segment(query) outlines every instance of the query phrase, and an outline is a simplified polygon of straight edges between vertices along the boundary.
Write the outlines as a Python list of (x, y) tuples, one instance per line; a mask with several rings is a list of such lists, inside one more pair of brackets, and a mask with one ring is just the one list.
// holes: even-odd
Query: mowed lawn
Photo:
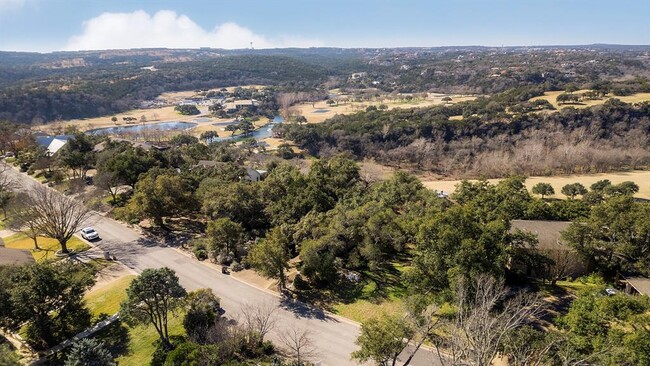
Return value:
[(120, 304), (126, 296), (126, 290), (135, 276), (133, 275), (128, 275), (119, 278), (98, 289), (91, 291), (85, 295), (86, 304), (95, 317), (102, 313), (112, 315), (118, 312)]
[[(158, 335), (153, 326), (149, 325), (141, 325), (134, 327), (127, 326), (128, 334), (128, 341), (127, 350), (124, 354), (118, 355), (117, 360), (120, 366), (135, 366), (148, 365), (155, 350), (154, 342), (158, 339)], [(118, 311), (120, 303), (126, 298), (126, 290), (135, 276), (131, 275), (127, 275), (119, 278), (109, 283), (105, 286), (92, 291), (85, 295), (86, 304), (91, 312), (95, 317), (102, 313), (112, 315)], [(184, 335), (185, 332), (182, 325), (183, 314), (178, 314), (175, 316), (170, 316), (169, 325), (169, 331), (170, 335)], [(100, 331), (99, 336), (101, 339), (102, 333)]]
[(404, 311), (403, 302), (403, 298), (405, 294), (405, 287), (401, 280), (401, 275), (406, 268), (403, 263), (393, 262), (385, 269), (377, 273), (367, 272), (363, 273), (364, 283), (358, 294), (352, 296), (346, 301), (339, 302), (332, 305), (332, 312), (357, 322), (363, 323), (384, 313), (389, 314), (400, 314)]
[[(152, 325), (143, 326), (128, 327), (129, 341), (127, 354), (119, 356), (116, 360), (120, 366), (135, 366), (148, 365), (155, 350), (154, 344), (159, 337), (158, 334)], [(175, 316), (170, 316), (168, 325), (168, 329), (170, 336), (186, 335), (182, 324), (183, 314), (178, 314)]]
[[(535, 184), (542, 182), (551, 184), (555, 191), (555, 195), (548, 196), (551, 198), (567, 198), (559, 192), (564, 185), (578, 182), (589, 188), (591, 184), (604, 179), (608, 179), (614, 184), (618, 184), (624, 181), (631, 181), (637, 184), (640, 190), (635, 196), (639, 198), (650, 199), (650, 171), (641, 171), (637, 171), (606, 173), (578, 175), (546, 176), (540, 177), (529, 177), (526, 181), (526, 186), (530, 191)], [(450, 193), (455, 190), (455, 186), (461, 182), (460, 180), (441, 181), (423, 180), (422, 182), (427, 188)], [(488, 181), (494, 184), (502, 179), (489, 179)]]
[[(39, 262), (50, 259), (56, 259), (56, 252), (61, 249), (58, 241), (54, 239), (43, 237), (38, 237), (37, 240), (40, 250), (34, 250), (34, 245), (33, 240), (22, 233), (18, 233), (3, 239), (4, 243), (7, 248), (22, 249), (29, 249), (36, 261)], [(67, 246), (69, 250), (78, 252), (87, 250), (91, 247), (80, 239), (74, 236), (68, 241)]]

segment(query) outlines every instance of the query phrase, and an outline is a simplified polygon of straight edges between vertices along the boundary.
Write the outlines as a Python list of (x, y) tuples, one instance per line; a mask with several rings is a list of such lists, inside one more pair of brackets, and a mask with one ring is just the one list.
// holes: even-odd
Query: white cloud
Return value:
[(140, 10), (130, 13), (104, 13), (83, 23), (82, 33), (74, 36), (69, 39), (66, 50), (124, 49), (133, 48), (194, 48), (205, 47), (233, 49), (250, 47), (252, 41), (255, 48), (296, 47), (308, 47), (322, 45), (319, 41), (299, 38), (292, 36), (284, 36), (272, 38), (256, 34), (252, 31), (235, 23), (225, 23), (217, 26), (210, 31), (204, 29), (186, 16), (169, 10), (162, 10), (157, 12), (153, 16), (144, 11)]
[(0, 0), (0, 12), (7, 10), (22, 8), (25, 4), (27, 0)]

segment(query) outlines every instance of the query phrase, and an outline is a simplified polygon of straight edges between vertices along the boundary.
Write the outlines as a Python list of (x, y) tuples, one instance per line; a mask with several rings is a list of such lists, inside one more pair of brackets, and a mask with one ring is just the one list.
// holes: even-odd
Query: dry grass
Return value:
[[(564, 185), (578, 182), (587, 187), (600, 180), (609, 179), (614, 185), (626, 181), (632, 181), (638, 185), (641, 190), (634, 196), (641, 198), (650, 199), (650, 171), (632, 171), (628, 172), (622, 172), (582, 175), (553, 176), (543, 177), (529, 177), (526, 181), (526, 185), (529, 190), (536, 184), (541, 182), (550, 183), (557, 194), (548, 197), (555, 198), (564, 198), (560, 191)], [(460, 180), (423, 180), (423, 184), (428, 188), (448, 192), (453, 192)], [(500, 181), (500, 179), (490, 179), (489, 182), (494, 183)]]
[[(28, 249), (36, 261), (39, 262), (52, 259), (56, 259), (56, 251), (60, 250), (60, 246), (57, 240), (43, 237), (39, 237), (36, 239), (41, 250), (33, 250), (34, 244), (32, 239), (21, 233), (18, 233), (3, 239), (7, 248), (22, 249)], [(72, 237), (67, 244), (69, 250), (78, 252), (87, 250), (91, 247), (81, 240), (75, 237)]]
[(83, 131), (102, 127), (129, 126), (121, 119), (124, 117), (133, 117), (138, 119), (137, 124), (140, 124), (139, 119), (144, 115), (147, 121), (146, 124), (149, 124), (168, 121), (190, 121), (198, 116), (185, 116), (178, 114), (171, 105), (167, 107), (163, 107), (148, 109), (138, 109), (129, 111), (115, 115), (118, 119), (117, 123), (110, 120), (114, 115), (109, 115), (100, 117), (84, 119), (78, 119), (48, 124), (44, 126), (36, 126), (35, 128), (48, 132), (52, 132), (58, 129), (62, 130), (69, 126), (75, 126)]
[[(429, 97), (425, 99), (421, 98), (414, 98), (410, 101), (402, 100), (393, 100), (386, 98), (381, 98), (373, 101), (355, 102), (341, 102), (337, 105), (331, 106), (323, 101), (318, 102), (313, 105), (310, 103), (303, 103), (293, 107), (297, 110), (307, 119), (308, 123), (320, 123), (338, 114), (341, 115), (353, 114), (364, 110), (370, 106), (378, 106), (385, 103), (389, 110), (397, 108), (420, 108), (446, 104), (441, 99), (447, 95), (437, 94), (429, 94)], [(453, 103), (473, 100), (477, 98), (473, 96), (457, 95), (452, 95)], [(318, 110), (327, 110), (319, 114)]]
[[(580, 108), (587, 108), (593, 106), (600, 105), (613, 98), (618, 99), (626, 103), (636, 103), (650, 101), (650, 93), (640, 93), (627, 96), (609, 96), (596, 100), (586, 100), (576, 104), (565, 104), (559, 105), (556, 99), (558, 95), (564, 93), (564, 91), (553, 91), (549, 92), (545, 92), (543, 96), (533, 98), (529, 101), (542, 100), (548, 100), (556, 109), (561, 109), (569, 107)], [(574, 93), (576, 94), (580, 94), (589, 90), (580, 90)]]

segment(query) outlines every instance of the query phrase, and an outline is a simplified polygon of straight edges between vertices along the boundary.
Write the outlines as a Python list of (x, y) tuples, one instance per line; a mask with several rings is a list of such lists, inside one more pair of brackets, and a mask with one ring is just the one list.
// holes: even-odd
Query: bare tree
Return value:
[(119, 191), (119, 187), (124, 184), (123, 183), (120, 178), (116, 176), (113, 172), (107, 171), (99, 171), (95, 176), (94, 180), (94, 184), (99, 187), (106, 191), (111, 195), (112, 201), (115, 205), (117, 202), (117, 195)]
[(23, 233), (33, 240), (34, 246), (34, 250), (40, 250), (37, 239), (42, 234), (35, 220), (32, 220), (31, 214), (29, 208), (26, 204), (30, 199), (28, 195), (23, 192), (15, 197), (10, 209), (10, 216), (8, 222), (8, 227), (14, 231)]
[(241, 312), (243, 319), (243, 326), (247, 329), (250, 334), (255, 336), (260, 344), (264, 341), (264, 337), (272, 330), (273, 330), (277, 322), (277, 313), (276, 315), (277, 306), (272, 303), (266, 303), (264, 304), (246, 304), (241, 308)]
[[(508, 334), (539, 316), (543, 311), (542, 303), (539, 296), (520, 293), (507, 300), (508, 291), (500, 280), (487, 276), (480, 276), (474, 281), (461, 280), (456, 292), (457, 304), (457, 313), (454, 320), (449, 322), (446, 331), (447, 335), (442, 343), (438, 340), (436, 344), (441, 361), (445, 363), (482, 366), (489, 366), (496, 357), (499, 349)], [(440, 348), (441, 344), (446, 350), (446, 357), (440, 356)]]
[(435, 305), (430, 305), (422, 309), (409, 307), (405, 321), (410, 324), (414, 330), (412, 339), (409, 339), (409, 343), (414, 346), (403, 365), (404, 366), (409, 365), (415, 355), (427, 339), (431, 339), (434, 335), (434, 331), (439, 328), (442, 322), (439, 313), (439, 307)]
[(67, 243), (76, 231), (79, 230), (82, 224), (91, 217), (91, 213), (89, 209), (82, 204), (55, 191), (42, 186), (36, 186), (25, 199), (21, 211), (26, 221), (23, 225), (32, 227), (40, 234), (57, 240), (60, 244), (62, 253), (69, 253)]
[(543, 254), (553, 262), (548, 265), (548, 278), (553, 286), (558, 281), (579, 269), (578, 258), (576, 258), (576, 254), (569, 250), (560, 248), (554, 249), (543, 250)]
[(290, 357), (295, 358), (297, 365), (302, 365), (318, 355), (317, 351), (312, 338), (311, 333), (309, 330), (300, 329), (293, 327), (286, 329), (278, 335), (279, 339), (286, 347)]
[(7, 207), (13, 198), (14, 194), (15, 184), (13, 180), (7, 172), (9, 168), (6, 162), (2, 161), (0, 168), (0, 207), (2, 210), (5, 220), (7, 217)]

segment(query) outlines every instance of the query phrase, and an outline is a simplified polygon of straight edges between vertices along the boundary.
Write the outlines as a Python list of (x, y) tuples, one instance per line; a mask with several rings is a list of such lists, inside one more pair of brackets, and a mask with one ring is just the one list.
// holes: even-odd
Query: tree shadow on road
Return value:
[(300, 301), (289, 298), (285, 298), (280, 302), (280, 306), (284, 309), (293, 313), (296, 317), (301, 318), (315, 319), (325, 321), (331, 321), (338, 322), (338, 320), (328, 314), (323, 310), (309, 305)]

